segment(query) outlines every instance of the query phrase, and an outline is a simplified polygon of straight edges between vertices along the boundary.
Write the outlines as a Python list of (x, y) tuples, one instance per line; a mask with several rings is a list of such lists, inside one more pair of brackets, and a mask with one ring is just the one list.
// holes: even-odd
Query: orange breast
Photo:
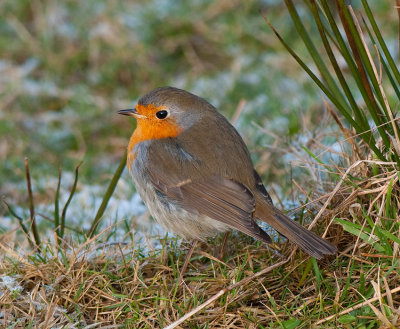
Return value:
[(128, 146), (128, 152), (127, 165), (129, 169), (131, 165), (135, 159), (137, 154), (133, 150), (135, 146), (139, 143), (147, 140), (156, 139), (161, 139), (165, 138), (176, 137), (182, 130), (179, 126), (170, 119), (169, 118), (162, 120), (157, 119), (155, 116), (151, 116), (144, 118), (137, 118), (137, 127), (131, 137)]

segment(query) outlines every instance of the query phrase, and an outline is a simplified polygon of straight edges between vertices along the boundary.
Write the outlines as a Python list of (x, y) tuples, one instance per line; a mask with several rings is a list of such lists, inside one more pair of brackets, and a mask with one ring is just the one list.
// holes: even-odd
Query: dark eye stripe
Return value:
[(162, 111), (158, 111), (156, 114), (156, 117), (159, 119), (163, 119), (167, 117), (168, 115), (168, 111), (164, 110), (160, 110)]

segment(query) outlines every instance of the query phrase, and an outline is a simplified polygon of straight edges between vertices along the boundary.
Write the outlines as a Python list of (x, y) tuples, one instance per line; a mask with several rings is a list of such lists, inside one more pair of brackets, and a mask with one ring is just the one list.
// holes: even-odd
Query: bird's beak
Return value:
[(138, 112), (134, 107), (133, 109), (129, 109), (119, 110), (117, 113), (119, 114), (128, 116), (132, 116), (136, 118), (145, 118), (145, 116), (138, 113)]

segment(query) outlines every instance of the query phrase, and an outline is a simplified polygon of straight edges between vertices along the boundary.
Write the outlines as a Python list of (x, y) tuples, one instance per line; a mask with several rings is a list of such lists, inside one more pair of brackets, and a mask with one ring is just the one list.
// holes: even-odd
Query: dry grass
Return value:
[[(231, 237), (224, 261), (214, 258), (222, 237), (196, 248), (182, 285), (178, 285), (178, 274), (184, 260), (185, 250), (176, 244), (176, 239), (164, 239), (162, 251), (152, 251), (146, 257), (129, 244), (98, 244), (101, 234), (94, 239), (79, 246), (65, 244), (58, 252), (55, 245), (49, 244), (39, 253), (20, 255), (4, 237), (1, 244), (2, 251), (1, 274), (14, 277), (23, 288), (21, 293), (5, 289), (0, 301), (4, 314), (2, 322), (16, 327), (59, 328), (109, 328), (118, 326), (130, 328), (163, 328), (174, 323), (204, 302), (205, 309), (199, 309), (177, 328), (341, 328), (367, 328), (360, 326), (349, 326), (350, 323), (369, 324), (368, 328), (394, 328), (400, 326), (399, 311), (400, 304), (399, 249), (397, 243), (389, 242), (394, 254), (386, 254), (360, 238), (361, 233), (366, 234), (368, 225), (362, 212), (364, 208), (375, 225), (371, 238), (380, 237), (383, 230), (390, 231), (398, 237), (398, 222), (385, 216), (389, 208), (398, 209), (400, 189), (397, 183), (398, 177), (393, 165), (370, 160), (356, 162), (344, 173), (331, 193), (320, 197), (312, 203), (321, 210), (327, 200), (331, 206), (323, 214), (316, 225), (320, 229), (327, 226), (325, 236), (339, 247), (340, 254), (317, 262), (287, 243), (276, 245), (289, 261), (275, 268), (268, 268), (281, 261), (263, 246), (242, 235)], [(362, 225), (359, 237), (344, 231), (332, 218), (339, 218)], [(266, 268), (262, 276), (255, 278), (251, 277)], [(378, 170), (379, 174), (372, 178), (372, 173)]]
[[(4, 321), (37, 327), (65, 326), (73, 328), (95, 323), (100, 326), (122, 324), (136, 328), (151, 328), (162, 327), (175, 321), (201, 303), (217, 293), (223, 288), (281, 260), (273, 257), (264, 247), (249, 244), (247, 240), (240, 244), (230, 245), (229, 255), (224, 262), (218, 261), (209, 254), (210, 250), (204, 245), (195, 252), (183, 285), (177, 286), (177, 267), (181, 266), (185, 254), (166, 246), (161, 253), (142, 258), (126, 246), (113, 245), (103, 247), (99, 255), (91, 256), (97, 247), (95, 243), (71, 249), (64, 259), (53, 246), (48, 246), (40, 259), (36, 256), (15, 258), (12, 251), (3, 246), (3, 250), (7, 255), (2, 264), (2, 272), (16, 277), (24, 290), (18, 296), (7, 290), (1, 299), (5, 314)], [(207, 323), (212, 327), (224, 327), (240, 328), (254, 325), (281, 322), (289, 318), (285, 310), (288, 304), (295, 314), (303, 309), (305, 299), (308, 305), (315, 305), (321, 302), (317, 285), (312, 275), (298, 287), (300, 279), (297, 268), (306, 266), (307, 260), (306, 256), (300, 261), (297, 257), (285, 266), (274, 270), (259, 278), (223, 295), (214, 303), (192, 317), (190, 323), (199, 325)], [(334, 277), (324, 271), (324, 284), (334, 284)], [(318, 264), (325, 269), (331, 262), (326, 260)], [(282, 251), (287, 254), (291, 252), (290, 247)]]

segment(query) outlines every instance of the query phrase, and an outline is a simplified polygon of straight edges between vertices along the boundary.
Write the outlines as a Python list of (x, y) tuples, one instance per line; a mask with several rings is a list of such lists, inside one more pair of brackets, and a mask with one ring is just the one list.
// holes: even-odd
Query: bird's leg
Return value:
[(231, 231), (229, 231), (225, 233), (223, 241), (219, 252), (219, 257), (217, 257), (221, 260), (223, 259), (226, 245), (230, 232)]
[(180, 285), (183, 281), (183, 276), (186, 271), (187, 267), (189, 263), (194, 250), (196, 246), (198, 241), (197, 240), (193, 240), (190, 248), (186, 255), (184, 263), (180, 271), (179, 278), (179, 283)]

